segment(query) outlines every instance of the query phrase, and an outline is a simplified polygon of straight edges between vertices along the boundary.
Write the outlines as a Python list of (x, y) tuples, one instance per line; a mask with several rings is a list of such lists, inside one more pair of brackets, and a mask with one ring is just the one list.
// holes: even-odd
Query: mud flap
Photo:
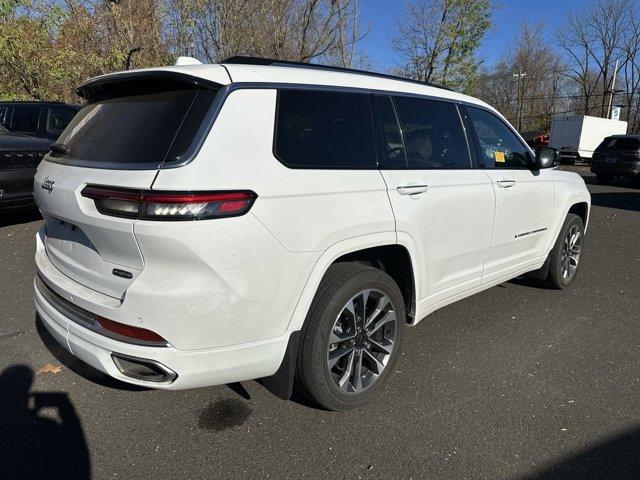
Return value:
[(527, 273), (526, 275), (531, 278), (538, 280), (545, 280), (548, 275), (550, 263), (550, 253), (546, 259), (543, 265), (538, 269)]
[(284, 400), (288, 400), (292, 395), (295, 368), (301, 333), (300, 331), (293, 331), (290, 336), (283, 360), (277, 371), (272, 375), (268, 377), (264, 377), (258, 380), (265, 388), (278, 397)]

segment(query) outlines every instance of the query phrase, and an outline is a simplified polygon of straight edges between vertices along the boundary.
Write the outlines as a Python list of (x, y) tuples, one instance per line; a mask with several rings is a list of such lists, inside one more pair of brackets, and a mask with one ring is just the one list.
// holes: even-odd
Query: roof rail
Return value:
[(257, 57), (241, 56), (232, 56), (218, 63), (225, 64), (259, 65), (266, 66), (284, 66), (305, 68), (357, 74), (359, 74), (394, 80), (402, 81), (416, 84), (425, 85), (450, 91), (454, 91), (452, 89), (439, 85), (394, 75), (348, 68), (326, 65), (292, 61), (281, 60)]

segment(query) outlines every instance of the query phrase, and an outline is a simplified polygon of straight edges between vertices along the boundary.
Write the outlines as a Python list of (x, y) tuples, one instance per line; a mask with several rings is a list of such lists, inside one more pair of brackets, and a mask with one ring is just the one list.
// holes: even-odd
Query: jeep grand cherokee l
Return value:
[(573, 173), (554, 170), (557, 151), (542, 148), (535, 154), (496, 110), (477, 99), (440, 88), (384, 75), (257, 59), (233, 58), (220, 64), (175, 66), (104, 75), (85, 82), (77, 91), (88, 102), (59, 137), (59, 147), (45, 158), (36, 175), (35, 195), (45, 221), (37, 236), (35, 299), (38, 313), (55, 338), (76, 357), (122, 381), (159, 388), (180, 389), (256, 379), (285, 399), (295, 384), (325, 408), (339, 410), (360, 406), (385, 385), (401, 350), (406, 330), (438, 308), (528, 272), (561, 289), (572, 285), (579, 267), (591, 199), (582, 178)]

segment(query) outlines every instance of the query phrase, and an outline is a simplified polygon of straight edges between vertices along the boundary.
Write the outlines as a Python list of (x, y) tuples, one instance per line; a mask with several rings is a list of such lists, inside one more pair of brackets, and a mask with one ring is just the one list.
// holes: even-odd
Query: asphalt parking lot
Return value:
[(0, 478), (31, 478), (125, 478), (209, 478), (394, 478), (581, 479), (640, 478), (640, 184), (617, 182), (612, 186), (599, 186), (585, 167), (576, 167), (590, 186), (593, 206), (581, 270), (572, 289), (560, 293), (517, 279), (438, 311), (411, 330), (392, 382), (383, 395), (368, 407), (347, 413), (332, 413), (316, 409), (299, 397), (287, 402), (277, 399), (255, 382), (176, 392), (142, 390), (113, 381), (76, 361), (59, 347), (36, 320), (32, 299), (34, 235), (41, 222), (34, 210), (0, 214), (0, 307)]

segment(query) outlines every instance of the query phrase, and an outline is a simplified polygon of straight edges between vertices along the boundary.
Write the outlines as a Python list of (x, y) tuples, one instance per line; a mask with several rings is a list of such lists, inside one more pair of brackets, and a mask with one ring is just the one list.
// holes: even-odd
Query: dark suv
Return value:
[(640, 135), (613, 135), (605, 138), (601, 144), (595, 150), (592, 158), (591, 167), (591, 172), (595, 173), (599, 182), (603, 184), (608, 184), (617, 176), (640, 178)]
[(82, 107), (81, 105), (74, 105), (57, 102), (16, 101), (14, 102), (0, 102), (0, 123), (12, 132), (25, 135), (56, 140), (70, 121)]
[(51, 140), (31, 137), (10, 132), (0, 125), (0, 208), (11, 206), (19, 206), (33, 202), (33, 182), (36, 169), (43, 157), (49, 150)]

